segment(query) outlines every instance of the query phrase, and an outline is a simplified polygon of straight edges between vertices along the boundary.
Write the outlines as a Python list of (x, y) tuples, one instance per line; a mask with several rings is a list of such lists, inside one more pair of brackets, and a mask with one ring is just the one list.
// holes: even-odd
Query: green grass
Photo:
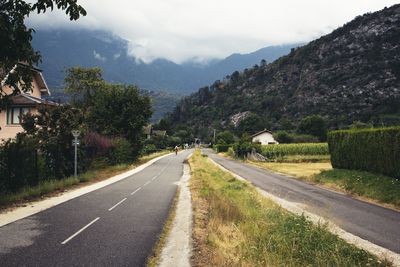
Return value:
[[(286, 211), (271, 201), (259, 195), (254, 188), (246, 183), (237, 180), (232, 176), (216, 167), (205, 157), (201, 157), (198, 151), (190, 160), (192, 171), (191, 187), (193, 195), (195, 212), (194, 237), (196, 248), (194, 257), (195, 265), (222, 266), (391, 266), (386, 262), (382, 262), (367, 252), (347, 243), (335, 235), (331, 234), (324, 225), (314, 225), (304, 217), (294, 215)], [(206, 215), (206, 224), (199, 223), (199, 213)], [(207, 232), (207, 237), (196, 236), (196, 233), (202, 233), (202, 226)], [(207, 258), (207, 264), (200, 264), (203, 258)], [(204, 202), (208, 204), (197, 204)], [(205, 210), (200, 210), (206, 206)]]
[(391, 204), (399, 208), (400, 208), (400, 179), (393, 178), (386, 176), (363, 171), (348, 170), (340, 169), (332, 169), (334, 170), (323, 171), (319, 174), (315, 175), (312, 180), (318, 183), (327, 184), (334, 184), (348, 192), (379, 201), (379, 202)]
[(122, 164), (104, 167), (86, 172), (75, 177), (69, 177), (57, 180), (47, 180), (43, 181), (36, 186), (23, 188), (15, 193), (4, 193), (0, 194), (0, 210), (15, 204), (21, 203), (38, 199), (44, 196), (59, 192), (61, 190), (67, 189), (77, 185), (92, 182), (103, 180), (138, 166), (154, 158), (171, 152), (169, 151), (163, 151), (142, 157), (137, 161), (132, 164)]

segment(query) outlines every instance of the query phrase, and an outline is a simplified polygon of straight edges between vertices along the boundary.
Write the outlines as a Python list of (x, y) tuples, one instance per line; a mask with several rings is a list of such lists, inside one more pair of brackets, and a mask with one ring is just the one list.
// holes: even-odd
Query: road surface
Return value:
[(385, 208), (358, 200), (346, 195), (321, 188), (284, 175), (275, 174), (251, 165), (245, 164), (241, 162), (228, 159), (217, 155), (212, 150), (203, 150), (203, 152), (220, 165), (246, 179), (256, 186), (276, 196), (290, 201), (304, 204), (307, 211), (321, 216), (330, 220), (344, 230), (394, 252), (400, 253), (400, 212)]
[(158, 239), (169, 213), (170, 208), (177, 189), (177, 183), (182, 176), (183, 164), (184, 159), (189, 155), (190, 151), (183, 152), (162, 158), (140, 172), (118, 182), (69, 201), (29, 217), (4, 226), (0, 228), (0, 266), (127, 266), (145, 266), (146, 261)]

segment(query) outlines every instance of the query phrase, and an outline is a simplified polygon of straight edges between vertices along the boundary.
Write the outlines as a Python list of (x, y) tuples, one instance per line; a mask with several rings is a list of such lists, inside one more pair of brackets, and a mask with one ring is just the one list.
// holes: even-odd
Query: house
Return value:
[(251, 136), (252, 142), (255, 143), (260, 143), (263, 145), (275, 144), (279, 144), (274, 138), (272, 132), (269, 131), (265, 129), (264, 130), (257, 133)]
[(146, 139), (151, 139), (151, 137), (160, 137), (164, 138), (166, 135), (166, 131), (164, 130), (154, 130), (152, 126), (153, 125), (148, 125), (143, 127), (143, 133), (146, 137)]
[[(32, 68), (33, 79), (32, 80), (32, 88), (30, 92), (23, 92), (9, 98), (10, 101), (4, 109), (0, 109), (0, 141), (12, 138), (15, 138), (16, 134), (23, 131), (21, 124), (21, 115), (28, 113), (36, 114), (38, 111), (39, 106), (46, 105), (56, 105), (55, 103), (44, 100), (42, 97), (50, 95), (50, 92), (45, 81), (41, 70), (36, 68)], [(8, 86), (4, 86), (3, 80), (1, 84), (3, 94), (9, 95), (13, 92), (12, 88)]]

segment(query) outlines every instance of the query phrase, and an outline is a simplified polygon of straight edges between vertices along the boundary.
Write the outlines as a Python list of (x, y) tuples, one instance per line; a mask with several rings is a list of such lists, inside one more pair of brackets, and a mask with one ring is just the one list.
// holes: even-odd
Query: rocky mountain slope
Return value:
[(299, 45), (290, 45), (266, 47), (249, 54), (234, 54), (224, 59), (214, 59), (204, 66), (191, 61), (179, 65), (166, 59), (159, 59), (147, 64), (127, 53), (128, 49), (128, 42), (121, 38), (110, 33), (101, 31), (59, 29), (61, 30), (45, 30), (37, 29), (33, 39), (33, 46), (41, 52), (43, 61), (39, 67), (43, 69), (48, 85), (53, 89), (62, 88), (64, 76), (63, 70), (69, 67), (76, 66), (92, 67), (97, 66), (103, 68), (104, 78), (110, 82), (137, 84), (140, 88), (148, 90), (165, 91), (186, 95), (207, 84), (235, 70), (250, 67), (264, 59), (270, 62), (290, 52), (291, 48)]
[(289, 122), (295, 126), (302, 118), (309, 115), (318, 114), (325, 118), (330, 128), (339, 128), (356, 121), (371, 122), (375, 124), (400, 124), (400, 4), (380, 11), (360, 16), (329, 34), (291, 51), (289, 55), (282, 57), (270, 64), (264, 64), (239, 72), (235, 72), (227, 78), (216, 82), (181, 100), (169, 118), (177, 125), (182, 124), (191, 126), (209, 133), (211, 128), (226, 128), (233, 127), (249, 114), (254, 113), (266, 120), (272, 129), (279, 129)]

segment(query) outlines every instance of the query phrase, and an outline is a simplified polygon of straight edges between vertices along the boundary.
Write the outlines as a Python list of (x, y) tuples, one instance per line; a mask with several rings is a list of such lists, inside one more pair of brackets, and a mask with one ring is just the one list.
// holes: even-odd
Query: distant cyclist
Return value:
[(175, 149), (175, 154), (177, 155), (179, 148), (178, 146), (175, 146), (174, 151)]

